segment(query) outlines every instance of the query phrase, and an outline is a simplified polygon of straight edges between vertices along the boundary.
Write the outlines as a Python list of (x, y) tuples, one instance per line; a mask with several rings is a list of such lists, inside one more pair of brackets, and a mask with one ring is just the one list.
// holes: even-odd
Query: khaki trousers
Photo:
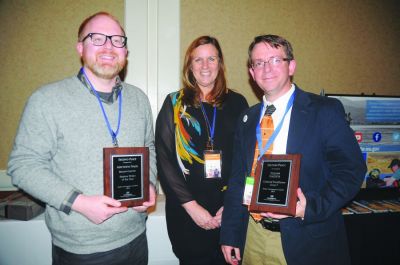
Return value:
[(245, 247), (243, 259), (243, 265), (286, 265), (286, 261), (284, 255), (281, 242), (281, 236), (280, 232), (273, 232), (262, 227), (261, 223), (256, 223), (250, 215), (249, 219), (249, 223), (248, 227)]

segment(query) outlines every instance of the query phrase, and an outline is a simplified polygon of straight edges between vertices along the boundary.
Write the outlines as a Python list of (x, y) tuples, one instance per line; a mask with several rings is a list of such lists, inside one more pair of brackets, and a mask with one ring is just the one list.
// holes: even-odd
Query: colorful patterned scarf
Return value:
[(204, 160), (200, 158), (199, 153), (195, 150), (195, 146), (191, 140), (191, 136), (189, 134), (186, 130), (183, 123), (185, 121), (189, 127), (190, 124), (200, 136), (201, 134), (201, 128), (199, 122), (188, 113), (186, 111), (187, 106), (182, 104), (183, 91), (171, 93), (171, 98), (173, 106), (174, 114), (175, 133), (176, 151), (178, 163), (181, 169), (184, 174), (190, 174), (189, 170), (183, 164), (182, 160), (189, 162), (191, 164), (193, 163), (193, 159), (199, 163), (204, 164)]

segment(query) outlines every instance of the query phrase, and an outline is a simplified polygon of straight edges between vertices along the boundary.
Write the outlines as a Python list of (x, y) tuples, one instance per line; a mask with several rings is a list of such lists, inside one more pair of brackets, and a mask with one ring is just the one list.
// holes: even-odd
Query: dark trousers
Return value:
[(146, 231), (139, 236), (135, 239), (129, 243), (119, 248), (108, 251), (89, 254), (76, 254), (68, 252), (52, 244), (52, 258), (53, 260), (52, 265), (131, 265), (148, 265), (148, 247), (147, 242)]

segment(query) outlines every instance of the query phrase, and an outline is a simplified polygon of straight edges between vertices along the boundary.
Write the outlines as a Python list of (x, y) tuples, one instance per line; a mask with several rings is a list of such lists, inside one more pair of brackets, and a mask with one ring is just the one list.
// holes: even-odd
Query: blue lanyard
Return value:
[[(256, 129), (256, 133), (259, 149), (259, 155), (257, 160), (259, 160), (267, 151), (279, 133), (282, 127), (283, 123), (284, 120), (288, 112), (293, 105), (294, 98), (295, 96), (295, 92), (293, 92), (288, 102), (284, 115), (276, 128), (266, 144), (265, 145), (263, 149), (262, 146), (262, 141), (260, 123), (257, 125)], [(260, 121), (262, 117), (264, 113), (263, 114), (264, 105), (261, 106), (260, 117)]]
[(207, 126), (207, 130), (209, 130), (209, 139), (211, 146), (213, 146), (214, 138), (215, 127), (216, 113), (216, 106), (214, 106), (213, 115), (213, 123), (211, 127), (210, 124), (208, 117), (206, 113), (202, 102), (200, 102), (203, 115), (205, 118)]
[(119, 108), (118, 119), (117, 130), (114, 132), (111, 127), (109, 120), (103, 106), (103, 104), (98, 93), (97, 92), (87, 76), (83, 67), (81, 69), (85, 77), (89, 84), (91, 89), (96, 96), (98, 100), (100, 106), (105, 120), (107, 126), (111, 137), (112, 137), (112, 140), (114, 147), (118, 147), (118, 143), (117, 136), (119, 132), (122, 113), (122, 96), (121, 89), (118, 94)]

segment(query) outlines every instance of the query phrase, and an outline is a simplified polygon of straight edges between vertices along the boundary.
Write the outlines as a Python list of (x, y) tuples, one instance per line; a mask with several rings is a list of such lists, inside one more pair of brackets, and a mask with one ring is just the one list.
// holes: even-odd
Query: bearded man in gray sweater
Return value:
[[(146, 209), (155, 204), (156, 192), (155, 188), (156, 172), (153, 127), (151, 109), (147, 96), (138, 88), (121, 81), (118, 75), (126, 65), (127, 49), (127, 38), (121, 25), (116, 18), (105, 12), (99, 12), (85, 19), (79, 28), (77, 50), (81, 58), (83, 66), (77, 75), (42, 87), (32, 94), (25, 107), (8, 164), (8, 173), (11, 177), (14, 185), (46, 203), (45, 219), (52, 236), (52, 249), (53, 265), (92, 264), (148, 264), (148, 250), (145, 229)], [(122, 207), (120, 201), (103, 195), (103, 148), (117, 146), (123, 147), (149, 147), (150, 181), (149, 199), (140, 206), (130, 208)]]

